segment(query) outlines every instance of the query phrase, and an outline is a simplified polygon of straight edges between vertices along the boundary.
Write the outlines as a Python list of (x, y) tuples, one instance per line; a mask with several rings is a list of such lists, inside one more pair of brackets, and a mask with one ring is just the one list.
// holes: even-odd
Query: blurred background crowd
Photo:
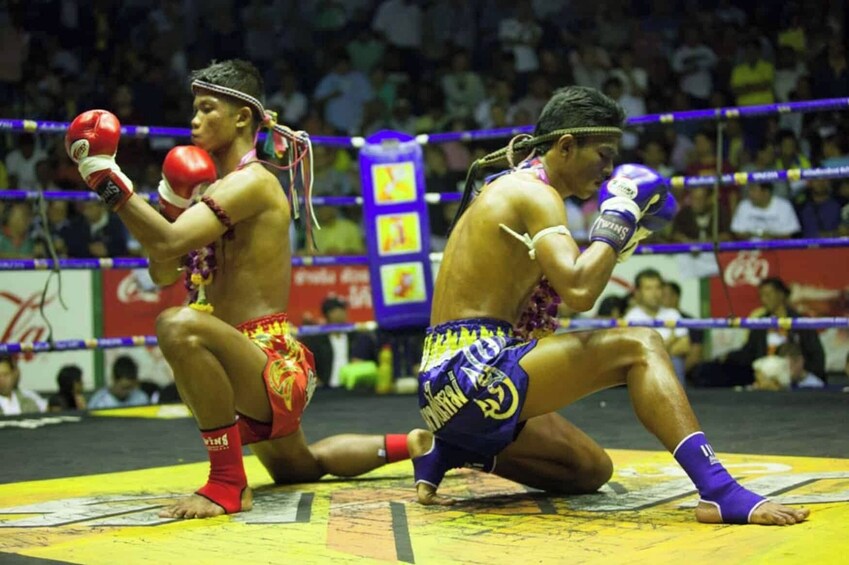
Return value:
[[(268, 107), (278, 111), (283, 122), (316, 135), (365, 135), (385, 128), (414, 133), (464, 130), (532, 124), (552, 91), (572, 83), (599, 88), (621, 103), (629, 115), (689, 109), (849, 96), (846, 34), (847, 8), (841, 0), (765, 3), (718, 0), (465, 0), (321, 0), (306, 3), (289, 0), (164, 0), (81, 0), (8, 0), (0, 13), (0, 116), (65, 121), (92, 107), (108, 108), (126, 124), (189, 126), (192, 99), (187, 80), (189, 71), (217, 59), (240, 57), (254, 62), (264, 74)], [(623, 138), (622, 161), (643, 162), (669, 175), (849, 165), (849, 113), (825, 112), (729, 122), (718, 164), (714, 123), (694, 122), (629, 130)], [(849, 233), (849, 180), (820, 180), (723, 188), (719, 211), (721, 239), (820, 237)], [(138, 252), (120, 224), (98, 205), (52, 202), (46, 227), (28, 205), (3, 205), (0, 257), (42, 256), (48, 232), (61, 255), (70, 257), (119, 256)], [(65, 157), (60, 135), (6, 135), (0, 138), (0, 188), (84, 189), (74, 165)], [(425, 146), (428, 192), (457, 191), (471, 160), (505, 143), (506, 139), (474, 144), (457, 142)], [(122, 139), (118, 161), (141, 192), (156, 190), (165, 151), (186, 139)], [(355, 152), (316, 146), (316, 195), (356, 195), (361, 190)], [(707, 188), (678, 193), (683, 207), (674, 225), (655, 239), (684, 242), (707, 239), (713, 213)], [(359, 213), (356, 209), (326, 209), (319, 212), (326, 228), (318, 234), (321, 254), (363, 253)], [(596, 210), (594, 202), (566, 201), (571, 231), (583, 238)], [(430, 208), (435, 250), (439, 249), (454, 209), (446, 204)]]

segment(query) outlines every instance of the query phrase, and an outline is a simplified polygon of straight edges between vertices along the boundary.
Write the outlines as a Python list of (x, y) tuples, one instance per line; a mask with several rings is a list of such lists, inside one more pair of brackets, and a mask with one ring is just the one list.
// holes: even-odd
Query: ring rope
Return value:
[[(631, 327), (705, 329), (756, 329), (809, 330), (833, 328), (849, 328), (849, 317), (775, 318), (719, 318), (664, 320), (585, 319), (560, 319), (561, 328), (577, 330)], [(127, 336), (123, 337), (57, 340), (51, 342), (14, 342), (0, 343), (0, 353), (4, 354), (102, 349), (108, 349), (122, 347), (150, 347), (158, 345), (156, 336)], [(309, 325), (293, 328), (293, 334), (300, 336), (325, 334), (335, 332), (372, 331), (379, 329), (375, 321), (347, 324)]]
[[(760, 105), (693, 110), (631, 117), (626, 120), (626, 125), (639, 126), (697, 121), (732, 119), (778, 114), (814, 112), (849, 109), (849, 98), (845, 97)], [(427, 134), (420, 135), (415, 138), (421, 144), (511, 137), (521, 133), (532, 133), (534, 126), (528, 126)], [(69, 124), (65, 122), (47, 121), (24, 119), (2, 119), (0, 123), (0, 131), (26, 132), (62, 133), (67, 130)], [(149, 126), (121, 126), (122, 134), (133, 137), (167, 137), (186, 138), (190, 137), (190, 129), (184, 128)], [(318, 136), (310, 138), (314, 144), (343, 147), (361, 147), (365, 141), (362, 137)]]

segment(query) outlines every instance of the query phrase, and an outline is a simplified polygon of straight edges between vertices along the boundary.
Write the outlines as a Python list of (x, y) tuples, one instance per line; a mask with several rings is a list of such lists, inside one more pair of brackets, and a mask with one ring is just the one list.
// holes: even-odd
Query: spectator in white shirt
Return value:
[(805, 369), (805, 361), (802, 350), (799, 344), (788, 341), (778, 348), (777, 353), (778, 355), (787, 359), (789, 366), (791, 388), (796, 389), (812, 389), (823, 388), (826, 386), (823, 380), (811, 372)]
[(15, 357), (3, 354), (0, 358), (0, 415), (16, 415), (26, 413), (45, 412), (48, 403), (39, 395), (32, 391), (19, 388), (20, 372)]
[(773, 186), (768, 183), (748, 185), (748, 197), (740, 202), (734, 214), (731, 225), (731, 230), (737, 239), (777, 239), (790, 237), (801, 229), (799, 221), (791, 203), (787, 200), (773, 194)]
[[(634, 294), (635, 304), (626, 314), (624, 319), (630, 321), (659, 320), (675, 321), (681, 319), (681, 314), (678, 310), (662, 307), (663, 289), (663, 280), (659, 272), (653, 269), (646, 269), (639, 272), (635, 279), (635, 290)], [(661, 336), (672, 361), (673, 366), (681, 384), (685, 385), (685, 361), (690, 349), (689, 331), (684, 328), (665, 328), (655, 328)]]
[(33, 189), (38, 181), (36, 171), (36, 164), (48, 156), (37, 146), (35, 136), (27, 133), (19, 135), (17, 139), (17, 147), (6, 156), (5, 163), (9, 179), (10, 187), (17, 189)]
[(682, 91), (690, 96), (692, 104), (697, 108), (706, 107), (713, 90), (713, 80), (712, 69), (716, 66), (718, 59), (713, 50), (701, 41), (701, 34), (698, 28), (686, 28), (681, 30), (685, 42), (673, 52), (671, 59), (671, 65), (673, 69), (680, 77), (679, 85)]
[(515, 58), (515, 70), (519, 73), (529, 73), (535, 71), (539, 68), (539, 61), (537, 55), (537, 47), (542, 36), (542, 27), (535, 21), (532, 7), (529, 1), (525, 0), (517, 3), (514, 17), (503, 19), (500, 23), (498, 33), (499, 40), (504, 51), (512, 51)]

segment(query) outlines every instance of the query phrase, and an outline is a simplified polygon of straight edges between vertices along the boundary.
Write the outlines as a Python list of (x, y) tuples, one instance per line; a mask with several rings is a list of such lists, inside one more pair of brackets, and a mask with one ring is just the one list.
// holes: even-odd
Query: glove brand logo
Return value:
[(84, 139), (81, 139), (74, 142), (73, 143), (70, 148), (70, 154), (73, 161), (78, 162), (85, 158), (89, 155), (90, 146), (88, 140)]
[(614, 195), (634, 199), (638, 193), (638, 187), (634, 181), (625, 177), (616, 177), (609, 180), (607, 187), (609, 192)]
[(745, 285), (756, 286), (764, 279), (768, 277), (770, 268), (769, 262), (761, 256), (760, 250), (740, 252), (727, 266), (725, 272), (725, 282), (731, 287), (741, 286)]
[(630, 226), (618, 223), (619, 222), (612, 221), (602, 217), (598, 217), (598, 230), (606, 230), (622, 238), (625, 238), (629, 236)]
[(229, 442), (226, 433), (216, 437), (205, 437), (204, 440), (205, 445), (208, 451), (221, 451), (225, 450), (229, 448)]

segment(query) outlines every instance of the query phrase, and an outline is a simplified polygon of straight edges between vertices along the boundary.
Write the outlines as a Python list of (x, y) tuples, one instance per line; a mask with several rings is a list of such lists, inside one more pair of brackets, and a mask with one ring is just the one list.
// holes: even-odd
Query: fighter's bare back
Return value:
[[(539, 264), (530, 260), (527, 248), (498, 226), (503, 224), (519, 234), (531, 231), (532, 236), (540, 228), (566, 224), (567, 220), (562, 198), (552, 187), (540, 181), (533, 171), (518, 171), (496, 179), (485, 187), (462, 216), (448, 241), (435, 287), (431, 320), (432, 325), (463, 318), (484, 317), (500, 319), (512, 323), (516, 321), (542, 274)], [(532, 217), (538, 209), (546, 209), (549, 224), (530, 229), (521, 218)]]

